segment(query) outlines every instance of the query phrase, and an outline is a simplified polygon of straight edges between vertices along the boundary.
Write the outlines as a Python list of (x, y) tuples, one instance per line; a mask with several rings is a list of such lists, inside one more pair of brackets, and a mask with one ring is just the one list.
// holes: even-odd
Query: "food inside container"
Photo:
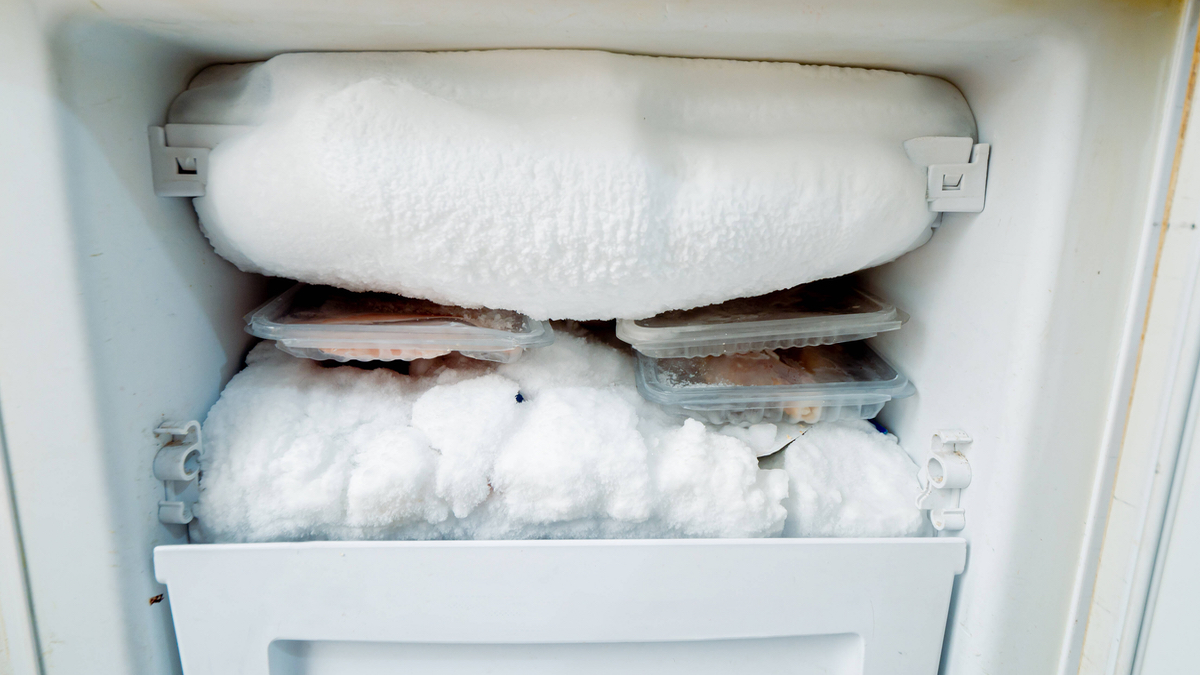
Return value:
[(721, 304), (680, 311), (667, 312), (647, 319), (618, 321), (617, 335), (644, 355), (657, 358), (698, 357), (830, 344), (859, 340), (874, 336), (881, 332), (899, 329), (907, 317), (895, 307), (856, 287), (847, 279), (831, 279), (812, 283), (758, 297), (736, 299)]
[(887, 401), (915, 394), (915, 387), (863, 341), (771, 351), (692, 358), (657, 359), (638, 353), (637, 384), (641, 395), (673, 413), (690, 416), (710, 423), (747, 425), (765, 422), (811, 423), (844, 419), (869, 419), (875, 416)]
[(454, 352), (476, 359), (506, 363), (517, 360), (527, 349), (547, 346), (555, 340), (549, 323), (507, 310), (476, 309), (451, 306), (384, 293), (358, 293), (332, 287), (298, 284), (246, 316), (247, 332), (261, 338), (275, 340), (278, 348), (292, 355), (318, 360), (353, 361), (383, 361), (428, 359)]

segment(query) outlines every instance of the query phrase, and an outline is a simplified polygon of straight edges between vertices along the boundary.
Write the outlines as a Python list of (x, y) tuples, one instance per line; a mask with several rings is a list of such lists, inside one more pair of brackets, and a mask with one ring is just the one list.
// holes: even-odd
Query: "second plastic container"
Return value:
[(714, 424), (753, 424), (761, 422), (811, 423), (844, 419), (869, 419), (874, 417), (888, 400), (912, 395), (916, 391), (909, 380), (863, 342), (849, 342), (840, 344), (788, 349), (779, 351), (705, 357), (655, 359), (639, 353), (637, 364), (637, 386), (643, 397), (674, 413), (689, 416)]

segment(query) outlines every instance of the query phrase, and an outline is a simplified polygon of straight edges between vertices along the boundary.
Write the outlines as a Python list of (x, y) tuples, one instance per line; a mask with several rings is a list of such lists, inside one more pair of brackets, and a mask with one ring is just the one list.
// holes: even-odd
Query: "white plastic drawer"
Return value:
[(155, 573), (168, 590), (185, 675), (335, 673), (581, 672), (670, 673), (808, 672), (933, 675), (937, 670), (954, 578), (965, 566), (966, 542), (956, 538), (836, 539), (471, 542), (334, 542), (169, 546), (155, 549)]

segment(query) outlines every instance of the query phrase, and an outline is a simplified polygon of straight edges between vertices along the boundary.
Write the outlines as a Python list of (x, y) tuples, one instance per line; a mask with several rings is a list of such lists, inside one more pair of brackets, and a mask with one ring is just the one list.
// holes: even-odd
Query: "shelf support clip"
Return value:
[(910, 139), (904, 142), (905, 151), (911, 160), (918, 165), (927, 167), (926, 199), (930, 210), (936, 212), (980, 212), (984, 209), (991, 144), (977, 143), (970, 137), (929, 136)]
[(150, 126), (148, 132), (152, 175), (155, 194), (161, 197), (201, 197), (205, 195), (210, 151), (223, 141), (246, 132), (254, 127), (237, 125), (201, 124), (167, 124), (163, 126)]
[(932, 454), (926, 465), (928, 480), (926, 487), (916, 501), (916, 508), (929, 511), (930, 520), (936, 530), (954, 532), (965, 529), (965, 512), (960, 503), (962, 490), (969, 486), (972, 476), (971, 468), (962, 450), (971, 443), (971, 437), (962, 430), (940, 430), (934, 433), (931, 450)]
[(168, 437), (168, 442), (158, 450), (153, 463), (153, 474), (164, 484), (164, 499), (158, 503), (158, 519), (165, 524), (187, 525), (194, 517), (193, 506), (198, 499), (198, 483), (202, 450), (201, 427), (198, 421), (193, 420), (185, 422), (165, 422), (154, 431), (155, 435)]

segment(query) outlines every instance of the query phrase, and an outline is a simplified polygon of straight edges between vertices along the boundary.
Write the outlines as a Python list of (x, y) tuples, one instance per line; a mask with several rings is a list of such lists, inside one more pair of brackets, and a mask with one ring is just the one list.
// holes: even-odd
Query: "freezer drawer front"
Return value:
[(802, 673), (935, 674), (937, 669), (954, 578), (965, 566), (966, 542), (958, 538), (930, 539), (848, 539), (515, 542), (339, 542), (170, 546), (155, 548), (156, 577), (167, 585), (185, 675), (317, 673), (596, 672)]

